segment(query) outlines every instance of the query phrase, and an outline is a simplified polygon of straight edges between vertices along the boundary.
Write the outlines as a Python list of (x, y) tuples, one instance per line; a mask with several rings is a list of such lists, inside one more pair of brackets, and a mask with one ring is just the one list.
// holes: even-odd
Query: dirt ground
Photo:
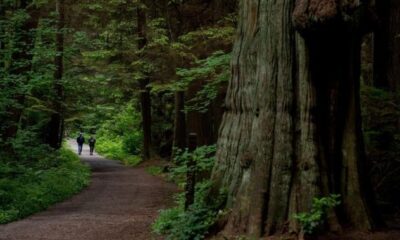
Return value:
[(123, 166), (117, 162), (105, 159), (97, 154), (90, 156), (86, 145), (81, 159), (92, 168), (92, 177), (90, 186), (79, 194), (64, 202), (51, 207), (46, 211), (34, 215), (26, 219), (5, 225), (0, 226), (0, 240), (129, 240), (162, 239), (151, 234), (151, 225), (158, 214), (158, 210), (166, 207), (171, 204), (171, 197), (177, 190), (174, 184), (168, 183), (159, 178), (149, 175), (144, 168), (131, 168)]

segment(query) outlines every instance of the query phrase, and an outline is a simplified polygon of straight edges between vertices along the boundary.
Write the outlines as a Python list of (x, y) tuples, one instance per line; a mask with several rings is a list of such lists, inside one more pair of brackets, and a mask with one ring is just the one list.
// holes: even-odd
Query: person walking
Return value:
[(77, 139), (78, 149), (78, 154), (81, 155), (83, 147), (84, 142), (85, 144), (85, 139), (82, 133), (80, 133)]
[(90, 154), (91, 155), (93, 155), (94, 150), (96, 142), (96, 140), (92, 135), (89, 140)]

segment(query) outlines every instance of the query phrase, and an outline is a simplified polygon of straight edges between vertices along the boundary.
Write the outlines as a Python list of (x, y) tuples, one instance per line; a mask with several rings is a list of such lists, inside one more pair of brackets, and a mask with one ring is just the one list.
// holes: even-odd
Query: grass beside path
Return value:
[(9, 163), (4, 163), (0, 162), (0, 195), (0, 224), (4, 224), (13, 221), (26, 217), (34, 213), (44, 210), (55, 203), (60, 202), (72, 196), (80, 191), (89, 184), (90, 178), (90, 172), (89, 167), (81, 163), (78, 156), (69, 149), (65, 147), (45, 159), (29, 166)]
[(108, 159), (112, 160), (116, 160), (121, 162), (126, 166), (132, 166), (132, 167), (136, 166), (141, 163), (142, 159), (140, 156), (130, 154), (125, 150), (124, 149), (122, 141), (115, 138), (113, 142), (105, 138), (100, 138), (97, 142), (95, 150), (98, 153), (102, 156)]

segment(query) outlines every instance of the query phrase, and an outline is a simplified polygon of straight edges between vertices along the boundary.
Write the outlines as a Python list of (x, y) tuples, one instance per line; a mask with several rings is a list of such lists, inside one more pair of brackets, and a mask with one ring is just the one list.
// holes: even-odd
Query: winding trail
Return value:
[[(132, 168), (126, 167), (114, 161), (108, 160), (98, 155), (90, 156), (88, 146), (85, 146), (81, 159), (92, 168), (92, 177), (90, 186), (79, 194), (64, 202), (54, 205), (47, 210), (20, 221), (0, 226), (0, 240), (129, 240), (142, 240), (161, 239), (151, 234), (150, 226), (158, 214), (158, 210), (166, 207), (171, 201), (171, 195), (177, 191), (175, 186), (145, 172), (145, 168)], [(71, 146), (76, 149), (75, 143), (70, 142)]]

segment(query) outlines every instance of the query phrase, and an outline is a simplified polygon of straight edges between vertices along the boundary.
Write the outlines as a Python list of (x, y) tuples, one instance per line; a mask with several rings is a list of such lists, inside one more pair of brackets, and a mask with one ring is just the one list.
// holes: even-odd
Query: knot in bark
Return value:
[(241, 157), (240, 162), (240, 164), (241, 168), (246, 169), (248, 169), (251, 165), (253, 161), (253, 156), (251, 152), (249, 151), (245, 151)]
[(293, 13), (293, 21), (294, 27), (300, 31), (317, 30), (320, 28), (324, 28), (327, 25), (331, 24), (347, 22), (352, 20), (354, 12), (362, 5), (362, 0), (296, 0), (295, 7)]

